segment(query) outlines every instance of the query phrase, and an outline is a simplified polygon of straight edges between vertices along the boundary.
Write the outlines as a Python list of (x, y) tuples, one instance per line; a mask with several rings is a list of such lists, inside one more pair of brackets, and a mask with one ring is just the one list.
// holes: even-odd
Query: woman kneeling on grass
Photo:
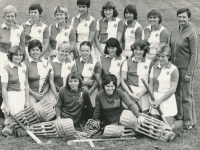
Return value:
[(100, 119), (100, 115), (104, 115), (102, 116), (105, 121), (105, 125), (112, 124), (119, 124), (120, 117), (122, 112), (125, 108), (123, 107), (122, 102), (124, 102), (127, 107), (136, 115), (138, 119), (138, 123), (142, 123), (144, 120), (144, 118), (138, 111), (128, 97), (124, 92), (118, 89), (116, 89), (117, 87), (117, 79), (115, 75), (111, 74), (106, 74), (102, 79), (102, 85), (103, 91), (100, 91), (96, 96), (95, 106), (95, 110), (93, 115), (93, 119), (98, 120)]
[(90, 99), (89, 93), (87, 89), (86, 88), (82, 88), (82, 84), (80, 76), (75, 72), (73, 72), (69, 74), (66, 81), (66, 87), (62, 87), (59, 92), (59, 97), (57, 103), (55, 107), (57, 119), (64, 118), (69, 118), (73, 119), (73, 120), (75, 127), (80, 127), (78, 126), (81, 120), (82, 114), (83, 109), (84, 111), (85, 105), (87, 108), (87, 113), (89, 118), (91, 118), (93, 113), (93, 108)]

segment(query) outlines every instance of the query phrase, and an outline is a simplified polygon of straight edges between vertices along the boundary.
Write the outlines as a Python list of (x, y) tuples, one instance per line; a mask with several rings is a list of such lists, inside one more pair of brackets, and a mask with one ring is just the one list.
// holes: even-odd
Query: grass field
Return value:
[[(147, 138), (143, 137), (139, 137), (133, 141), (127, 141), (95, 143), (96, 146), (103, 146), (110, 150), (117, 149), (122, 149), (131, 150), (135, 149), (140, 150), (152, 150), (156, 149), (169, 150), (196, 150), (200, 149), (200, 109), (200, 76), (199, 78), (200, 70), (200, 65), (198, 61), (198, 65), (196, 71), (194, 85), (194, 97), (196, 104), (197, 126), (195, 130), (189, 131), (183, 130), (180, 138), (176, 138), (173, 142), (165, 142), (157, 141)], [(173, 26), (177, 25), (176, 12), (179, 8), (183, 7), (187, 7), (191, 9), (192, 13), (191, 21), (198, 32), (200, 31), (200, 0), (192, 0), (188, 1), (182, 0), (113, 0), (117, 6), (119, 13), (119, 17), (123, 18), (123, 10), (125, 6), (130, 3), (134, 3), (136, 5), (138, 12), (138, 22), (144, 27), (148, 25), (148, 21), (146, 17), (147, 12), (153, 8), (157, 8), (161, 11), (163, 18), (163, 24), (170, 33)], [(53, 11), (55, 6), (59, 4), (63, 4), (67, 6), (69, 10), (69, 16), (70, 14), (69, 23), (73, 15), (74, 17), (78, 12), (76, 4), (76, 0), (0, 0), (0, 10), (3, 10), (4, 7), (10, 4), (15, 6), (18, 10), (17, 21), (20, 24), (25, 21), (29, 18), (28, 12), (28, 8), (32, 2), (36, 2), (42, 4), (43, 10), (41, 20), (48, 25), (49, 25), (55, 22), (53, 15)], [(43, 147), (37, 145), (30, 137), (22, 138), (18, 138), (10, 137), (6, 138), (0, 135), (0, 149), (5, 150), (29, 150), (33, 149), (36, 150), (40, 149), (57, 150), (71, 149), (75, 150), (90, 149), (89, 144), (77, 144), (72, 147), (67, 146), (67, 139), (54, 138), (50, 139), (46, 138), (41, 138), (42, 141), (46, 141), (51, 140), (53, 144)], [(100, 11), (103, 4), (106, 0), (92, 0), (90, 12), (95, 18), (100, 18)], [(0, 18), (0, 23), (3, 23), (2, 12)]]

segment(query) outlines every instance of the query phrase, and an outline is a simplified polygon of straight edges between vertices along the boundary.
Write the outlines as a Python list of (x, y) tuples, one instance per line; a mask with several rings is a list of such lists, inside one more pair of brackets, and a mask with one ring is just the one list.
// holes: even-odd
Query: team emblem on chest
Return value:
[(167, 76), (170, 75), (170, 71), (167, 71), (166, 75), (167, 73)]
[(68, 33), (66, 32), (64, 33), (65, 37), (68, 36)]
[(158, 37), (159, 35), (160, 34), (156, 33), (155, 36)]
[(133, 34), (136, 32), (133, 30), (132, 29), (130, 33)]
[(117, 66), (120, 67), (121, 65), (120, 61), (119, 63), (118, 61)]
[(68, 70), (72, 70), (70, 69), (73, 67), (69, 66), (67, 68)]
[(117, 26), (117, 24), (113, 24), (115, 25), (112, 27), (116, 28)]
[(90, 66), (88, 70), (91, 72), (93, 71), (93, 68), (91, 67)]
[(144, 68), (145, 70), (149, 68), (148, 67), (147, 65), (144, 65)]
[(39, 28), (38, 33), (40, 34), (42, 32)]
[(80, 105), (83, 101), (82, 92), (81, 92), (79, 97), (77, 101)]
[(116, 100), (114, 98), (114, 106), (119, 107), (120, 107), (120, 99)]

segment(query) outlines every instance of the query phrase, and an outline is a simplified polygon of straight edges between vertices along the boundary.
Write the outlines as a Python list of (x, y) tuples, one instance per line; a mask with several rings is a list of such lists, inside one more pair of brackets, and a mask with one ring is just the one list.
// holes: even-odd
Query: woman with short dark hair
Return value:
[(149, 21), (150, 25), (149, 25), (143, 30), (142, 39), (148, 41), (150, 44), (150, 50), (148, 54), (147, 53), (147, 58), (148, 58), (154, 61), (156, 60), (156, 51), (160, 44), (167, 44), (169, 36), (167, 31), (164, 26), (163, 28), (162, 24), (162, 16), (159, 10), (157, 9), (153, 9), (147, 13), (147, 18)]
[(22, 25), (24, 29), (25, 36), (26, 52), (26, 53), (28, 57), (28, 53), (27, 48), (30, 41), (36, 39), (40, 41), (42, 43), (43, 47), (42, 51), (40, 55), (41, 56), (43, 56), (46, 60), (48, 57), (48, 53), (45, 52), (48, 50), (49, 42), (49, 33), (48, 26), (45, 24), (41, 22), (40, 18), (43, 10), (40, 4), (36, 3), (34, 3), (30, 5), (29, 10), (30, 19), (22, 24)]
[(28, 50), (29, 56), (24, 62), (27, 67), (28, 75), (28, 80), (30, 89), (30, 93), (29, 98), (27, 104), (27, 106), (30, 106), (38, 101), (45, 101), (49, 102), (53, 107), (56, 102), (56, 100), (52, 92), (49, 88), (49, 82), (46, 82), (46, 84), (43, 88), (43, 85), (47, 75), (50, 68), (46, 59), (40, 57), (43, 49), (42, 44), (39, 40), (31, 40), (28, 46)]
[(25, 53), (23, 49), (21, 47), (17, 46), (12, 46), (8, 52), (8, 54), (9, 64), (6, 66), (2, 72), (1, 77), (2, 87), (2, 91), (3, 103), (1, 107), (4, 111), (6, 119), (7, 118), (9, 114), (15, 115), (24, 109), (26, 101), (28, 101), (29, 93), (28, 79), (27, 68), (25, 64), (23, 62), (25, 58)]
[(115, 124), (119, 124), (120, 117), (122, 112), (125, 108), (123, 107), (122, 102), (137, 116), (139, 124), (140, 122), (141, 124), (144, 120), (144, 117), (140, 114), (128, 97), (124, 92), (118, 89), (117, 88), (117, 79), (115, 75), (111, 74), (106, 74), (102, 79), (102, 86), (103, 90), (99, 92), (96, 96), (95, 103), (95, 108), (93, 116), (93, 120), (94, 119), (100, 120), (100, 116), (105, 120), (104, 125)]
[(125, 57), (121, 55), (122, 51), (122, 49), (119, 42), (116, 38), (110, 38), (106, 43), (105, 49), (104, 52), (105, 55), (104, 55), (100, 57), (101, 61), (102, 69), (102, 76), (106, 75), (107, 74), (114, 74), (117, 78), (117, 88), (119, 88), (121, 84), (120, 83), (121, 71), (121, 67), (126, 58)]
[[(140, 92), (145, 88), (141, 80), (143, 78), (148, 84), (149, 80), (150, 72), (153, 65), (154, 64), (150, 59), (146, 58), (146, 55), (149, 51), (149, 46), (150, 46), (149, 42), (148, 42), (144, 40), (138, 40), (140, 41), (136, 41), (131, 47), (133, 57), (126, 60), (125, 61), (123, 64), (121, 71), (121, 82), (122, 86), (125, 91), (133, 101), (138, 100), (139, 103), (143, 112), (147, 112), (149, 109), (149, 97), (147, 93), (143, 94), (145, 95), (140, 95)], [(125, 79), (126, 80), (133, 92), (133, 93), (130, 91), (124, 80)]]
[(95, 37), (95, 43), (97, 47), (98, 53), (97, 55), (99, 55), (98, 57), (99, 59), (101, 55), (104, 55), (104, 51), (105, 45), (107, 40), (112, 37), (112, 38), (116, 38), (121, 44), (122, 40), (122, 37), (123, 33), (124, 25), (123, 21), (119, 18), (116, 16), (118, 16), (118, 12), (116, 8), (116, 5), (111, 1), (107, 1), (102, 7), (101, 14), (102, 18), (97, 21), (97, 25)]
[(123, 35), (123, 40), (122, 45), (123, 51), (122, 55), (126, 57), (126, 58), (130, 58), (132, 54), (131, 47), (132, 44), (137, 41), (141, 40), (142, 34), (142, 26), (138, 23), (137, 18), (137, 13), (136, 6), (131, 4), (129, 4), (125, 7), (124, 12), (124, 18), (126, 19), (125, 23), (125, 27)]
[[(89, 42), (93, 43), (95, 35), (96, 27), (96, 19), (91, 15), (89, 11), (90, 5), (91, 0), (77, 0), (78, 11), (79, 13), (78, 15), (73, 17), (71, 23), (71, 24), (74, 28), (76, 31), (76, 36), (77, 34), (76, 41), (76, 47), (80, 55), (80, 44), (85, 41), (89, 41)], [(94, 53), (94, 49), (93, 47), (91, 53), (94, 59), (95, 57), (96, 58), (96, 54)]]
[(172, 30), (171, 32), (169, 45), (170, 45), (172, 51), (171, 53), (172, 63), (177, 66), (179, 74), (179, 79), (177, 88), (175, 93), (176, 97), (178, 112), (176, 116), (177, 120), (183, 119), (185, 129), (191, 129), (196, 125), (195, 106), (194, 100), (193, 97), (193, 80), (196, 67), (198, 59), (198, 36), (196, 31), (193, 27), (190, 22), (191, 18), (191, 13), (190, 9), (186, 8), (182, 8), (177, 11), (177, 17), (179, 25), (175, 26)]
[[(83, 111), (83, 110), (87, 110), (88, 117), (92, 119), (93, 109), (90, 99), (89, 93), (87, 89), (82, 87), (82, 80), (80, 76), (77, 72), (73, 72), (69, 74), (66, 81), (66, 87), (62, 87), (59, 92), (59, 96), (56, 106), (55, 104), (55, 108), (57, 119), (64, 118), (71, 118), (73, 121), (75, 125), (75, 127), (78, 127), (78, 129), (81, 122), (81, 119)], [(83, 109), (86, 107), (88, 109)]]

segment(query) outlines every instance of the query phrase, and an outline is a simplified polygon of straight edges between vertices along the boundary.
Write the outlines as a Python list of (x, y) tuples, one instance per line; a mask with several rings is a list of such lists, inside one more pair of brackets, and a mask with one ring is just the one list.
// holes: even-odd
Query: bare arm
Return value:
[(26, 79), (25, 84), (25, 96), (26, 100), (25, 104), (26, 104), (30, 103), (28, 102), (29, 98), (29, 88), (28, 79)]
[(49, 79), (50, 87), (53, 93), (56, 98), (57, 99), (58, 99), (58, 95), (56, 91), (56, 88), (54, 82), (54, 74), (50, 74)]
[(47, 39), (43, 39), (43, 48), (41, 53), (40, 56), (43, 56), (46, 51), (48, 50), (49, 44), (49, 38)]
[(43, 56), (46, 51), (48, 50), (49, 44), (49, 30), (47, 26), (46, 27), (44, 30), (43, 35), (43, 48), (41, 53), (40, 56)]
[(8, 101), (7, 88), (7, 83), (6, 82), (2, 82), (2, 96), (5, 107), (5, 109), (4, 110), (7, 115), (8, 115), (10, 110), (9, 109)]
[(20, 36), (20, 41), (19, 46), (21, 46), (25, 51), (25, 39), (24, 30), (23, 30)]
[(59, 93), (59, 97), (57, 102), (55, 106), (56, 116), (58, 118), (60, 118), (60, 108), (61, 110), (63, 100), (62, 89), (61, 89)]
[(101, 46), (99, 39), (99, 36), (100, 32), (101, 31), (97, 30), (96, 29), (95, 36), (94, 40), (97, 48), (102, 55), (104, 55), (104, 51)]

